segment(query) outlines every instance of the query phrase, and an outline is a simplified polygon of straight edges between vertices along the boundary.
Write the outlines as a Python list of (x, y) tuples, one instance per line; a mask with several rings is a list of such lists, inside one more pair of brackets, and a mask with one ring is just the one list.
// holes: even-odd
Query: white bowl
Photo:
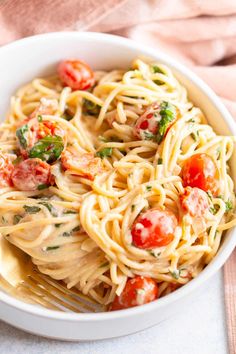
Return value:
[[(220, 100), (208, 86), (191, 71), (168, 56), (160, 52), (123, 38), (106, 34), (92, 33), (59, 32), (30, 37), (0, 48), (0, 62), (1, 96), (0, 117), (4, 117), (9, 105), (10, 97), (18, 87), (37, 76), (46, 74), (55, 70), (55, 66), (61, 59), (73, 57), (77, 57), (89, 63), (93, 69), (110, 69), (122, 67), (129, 67), (131, 60), (140, 55), (151, 57), (170, 66), (184, 86), (188, 89), (190, 99), (204, 111), (209, 122), (218, 134), (227, 135), (236, 135), (236, 127), (233, 119)], [(227, 233), (217, 255), (213, 260), (202, 272), (199, 276), (183, 287), (165, 297), (146, 305), (125, 310), (113, 312), (94, 314), (61, 313), (30, 305), (17, 300), (5, 293), (0, 291), (0, 318), (5, 321), (17, 327), (33, 333), (49, 337), (68, 340), (92, 340), (116, 337), (133, 333), (151, 326), (166, 319), (178, 309), (184, 310), (191, 298), (191, 294), (195, 291), (215, 273), (225, 262), (236, 245), (236, 229), (230, 229)], [(233, 177), (236, 184), (236, 174), (234, 169)]]

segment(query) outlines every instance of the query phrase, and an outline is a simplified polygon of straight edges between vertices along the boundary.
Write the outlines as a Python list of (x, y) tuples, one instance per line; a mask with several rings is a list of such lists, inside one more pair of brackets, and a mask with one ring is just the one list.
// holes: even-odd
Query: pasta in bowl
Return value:
[(125, 70), (94, 71), (83, 61), (76, 59), (62, 60), (58, 67), (58, 73), (50, 77), (38, 78), (20, 88), (12, 99), (9, 114), (0, 128), (1, 138), (0, 193), (0, 233), (10, 242), (28, 254), (41, 273), (66, 283), (68, 288), (76, 288), (113, 311), (145, 304), (173, 292), (197, 276), (215, 256), (220, 246), (224, 231), (236, 225), (234, 184), (231, 178), (228, 164), (234, 149), (235, 137), (217, 135), (208, 123), (202, 111), (189, 100), (186, 89), (177, 79), (167, 65), (154, 61), (147, 61), (137, 58)]

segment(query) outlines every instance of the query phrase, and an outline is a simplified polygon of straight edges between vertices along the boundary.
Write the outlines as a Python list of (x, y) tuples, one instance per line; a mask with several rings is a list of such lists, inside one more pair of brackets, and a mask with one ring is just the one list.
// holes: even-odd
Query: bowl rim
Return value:
[[(191, 293), (207, 280), (223, 265), (230, 255), (236, 245), (236, 237), (231, 236), (222, 254), (217, 254), (214, 258), (198, 276), (176, 291), (168, 295), (150, 303), (140, 306), (127, 309), (120, 311), (96, 313), (67, 313), (38, 307), (34, 305), (26, 303), (20, 300), (16, 299), (0, 290), (0, 304), (3, 303), (18, 310), (32, 315), (36, 315), (42, 318), (55, 319), (74, 322), (87, 322), (91, 321), (96, 322), (107, 320), (132, 317), (151, 312), (175, 302)], [(53, 39), (66, 40), (67, 38), (86, 39), (93, 40), (104, 43), (122, 46), (124, 48), (139, 50), (141, 54), (150, 56), (164, 62), (174, 68), (203, 92), (211, 102), (214, 107), (218, 110), (233, 135), (236, 135), (236, 124), (232, 117), (220, 99), (206, 83), (187, 67), (161, 51), (157, 54), (157, 50), (130, 39), (110, 34), (94, 32), (81, 32), (64, 31), (60, 32), (54, 32), (41, 34), (28, 37), (15, 41), (0, 48), (0, 55), (9, 50), (16, 50), (25, 45), (29, 45), (34, 42), (40, 42), (46, 39), (53, 40)], [(236, 233), (236, 226), (231, 231), (231, 233)]]

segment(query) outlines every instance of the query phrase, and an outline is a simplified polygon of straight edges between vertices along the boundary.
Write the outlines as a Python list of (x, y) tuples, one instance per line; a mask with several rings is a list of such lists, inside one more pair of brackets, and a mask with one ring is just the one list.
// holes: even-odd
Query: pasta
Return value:
[[(98, 71), (94, 73), (94, 82), (89, 82), (90, 87), (74, 85), (74, 81), (68, 86), (63, 85), (62, 75), (35, 79), (30, 83), (20, 88), (11, 100), (10, 111), (0, 129), (0, 232), (6, 238), (29, 255), (39, 271), (55, 279), (64, 281), (68, 288), (75, 287), (101, 304), (109, 305), (122, 294), (127, 284), (127, 280), (138, 276), (152, 278), (158, 286), (158, 296), (164, 296), (196, 277), (217, 253), (225, 230), (236, 225), (234, 215), (235, 201), (234, 186), (230, 174), (228, 163), (234, 148), (235, 137), (217, 135), (207, 123), (203, 113), (188, 100), (186, 89), (178, 82), (169, 68), (159, 63), (148, 63), (136, 58), (129, 70)], [(190, 169), (184, 179), (183, 174), (186, 169), (186, 162), (195, 157), (208, 156), (208, 170), (213, 166), (216, 170), (212, 178), (218, 182), (215, 188), (202, 187), (202, 192), (188, 181)], [(146, 243), (140, 230), (145, 229), (144, 215), (154, 209), (155, 220), (170, 217), (162, 228), (169, 227), (171, 232), (164, 231), (170, 239), (149, 241), (155, 243)], [(189, 205), (188, 196), (194, 197)], [(36, 179), (39, 184), (34, 188)], [(136, 301), (142, 304), (142, 298)]]

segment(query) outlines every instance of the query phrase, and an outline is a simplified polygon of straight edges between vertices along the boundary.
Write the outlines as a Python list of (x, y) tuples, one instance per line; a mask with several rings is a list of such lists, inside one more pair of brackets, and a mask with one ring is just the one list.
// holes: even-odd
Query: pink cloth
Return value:
[(207, 82), (223, 100), (236, 119), (236, 105), (234, 99), (236, 84), (236, 1), (232, 0), (119, 0), (0, 0), (0, 44), (4, 44), (19, 38), (39, 33), (67, 30), (108, 32), (130, 37), (138, 41), (169, 53), (189, 66)]

